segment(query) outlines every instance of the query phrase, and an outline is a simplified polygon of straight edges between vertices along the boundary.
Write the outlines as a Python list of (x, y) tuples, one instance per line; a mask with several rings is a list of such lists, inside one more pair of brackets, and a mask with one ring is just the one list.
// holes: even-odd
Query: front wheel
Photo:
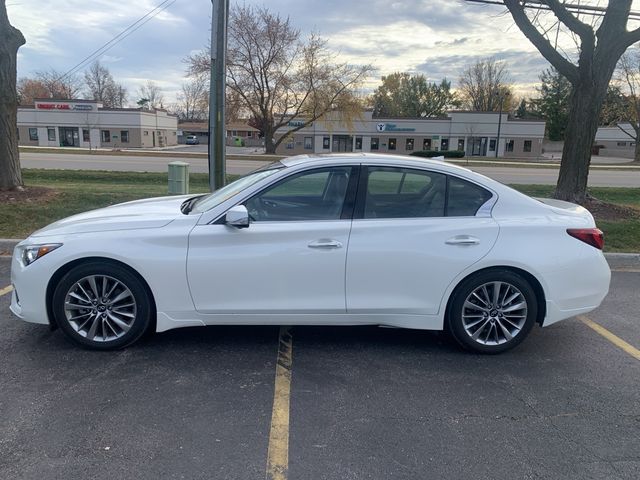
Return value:
[(494, 354), (503, 352), (514, 347), (524, 340), (534, 325), (537, 315), (537, 301), (535, 292), (527, 280), (515, 272), (494, 270), (479, 273), (470, 277), (460, 284), (454, 294), (448, 314), (448, 326), (453, 337), (465, 348), (480, 353)]
[(70, 270), (59, 282), (52, 297), (52, 309), (58, 325), (71, 340), (85, 347), (101, 350), (108, 350), (122, 348), (135, 342), (145, 333), (151, 322), (151, 301), (145, 287), (140, 279), (127, 268), (118, 265), (92, 262), (80, 265)]

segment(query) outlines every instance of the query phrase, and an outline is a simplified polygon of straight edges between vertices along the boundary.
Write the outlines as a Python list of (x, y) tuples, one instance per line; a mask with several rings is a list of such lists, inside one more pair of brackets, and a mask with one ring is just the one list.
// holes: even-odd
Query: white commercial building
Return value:
[[(446, 116), (434, 118), (374, 118), (371, 111), (364, 111), (359, 119), (348, 122), (344, 121), (336, 111), (288, 136), (278, 147), (278, 153), (287, 155), (292, 154), (340, 152), (383, 152), (405, 154), (423, 150), (436, 151), (459, 150), (470, 156), (495, 156), (504, 157), (537, 157), (541, 155), (545, 129), (545, 121), (515, 119), (506, 113), (454, 111), (448, 112)], [(288, 127), (278, 130), (275, 137), (285, 135), (288, 130), (299, 125), (303, 119), (291, 121)]]
[(18, 107), (18, 128), (19, 144), (27, 146), (61, 146), (95, 148), (149, 148), (177, 145), (177, 117), (161, 109), (149, 110), (139, 108), (105, 109), (101, 103), (93, 100), (63, 100), (43, 99), (36, 100), (34, 106)]
[(596, 134), (595, 141), (597, 147), (598, 154), (602, 156), (606, 156), (626, 158), (634, 158), (635, 147), (636, 143), (636, 134), (634, 129), (630, 123), (621, 123), (616, 126), (607, 126), (599, 127)]

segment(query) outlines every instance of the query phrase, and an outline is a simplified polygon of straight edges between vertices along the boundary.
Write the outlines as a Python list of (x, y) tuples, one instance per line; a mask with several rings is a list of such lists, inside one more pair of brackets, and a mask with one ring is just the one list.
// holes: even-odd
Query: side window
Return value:
[(470, 182), (454, 177), (450, 177), (449, 182), (447, 209), (447, 216), (474, 216), (483, 204), (492, 197), (491, 193), (483, 188)]
[(291, 176), (264, 190), (248, 200), (246, 204), (251, 220), (256, 222), (275, 221), (332, 220), (340, 220), (352, 167), (334, 167), (304, 172)]
[(368, 167), (367, 189), (364, 201), (363, 218), (404, 218), (427, 217), (444, 217), (446, 189), (446, 176), (440, 173), (409, 169), (390, 167)]

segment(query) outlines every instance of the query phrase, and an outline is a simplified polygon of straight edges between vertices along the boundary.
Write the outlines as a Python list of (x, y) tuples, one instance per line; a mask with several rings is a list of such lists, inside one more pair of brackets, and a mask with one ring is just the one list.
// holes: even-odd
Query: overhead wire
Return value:
[(154, 18), (163, 11), (170, 7), (177, 0), (165, 0), (149, 11), (112, 38), (107, 42), (87, 56), (57, 79), (59, 81), (63, 80), (73, 74), (87, 65), (97, 58), (105, 53)]

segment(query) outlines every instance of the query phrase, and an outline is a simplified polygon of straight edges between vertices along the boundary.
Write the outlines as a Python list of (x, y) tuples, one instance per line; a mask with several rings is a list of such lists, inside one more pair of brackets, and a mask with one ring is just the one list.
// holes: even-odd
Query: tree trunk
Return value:
[(636, 134), (635, 146), (634, 153), (634, 163), (640, 163), (640, 142), (639, 144), (640, 139), (640, 135)]
[(591, 152), (599, 122), (599, 115), (606, 91), (608, 81), (602, 85), (586, 80), (574, 86), (570, 102), (570, 108), (558, 181), (554, 196), (558, 199), (580, 204), (585, 202), (587, 191), (587, 183), (591, 158)]
[(17, 132), (17, 111), (18, 99), (16, 87), (17, 68), (16, 63), (18, 48), (24, 44), (25, 40), (21, 32), (10, 25), (6, 11), (5, 0), (0, 0), (0, 190), (14, 189), (22, 186), (22, 179), (19, 158)]
[(275, 154), (277, 146), (274, 141), (274, 133), (273, 129), (269, 124), (264, 130), (265, 154)]

